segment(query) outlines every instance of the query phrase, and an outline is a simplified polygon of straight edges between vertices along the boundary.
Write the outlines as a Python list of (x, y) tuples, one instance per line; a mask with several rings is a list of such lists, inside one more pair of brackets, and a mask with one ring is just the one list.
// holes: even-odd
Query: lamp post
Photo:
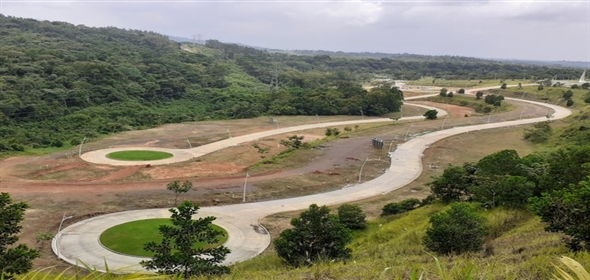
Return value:
[(192, 145), (189, 139), (187, 138), (186, 140), (189, 146), (189, 149), (192, 149)]
[(85, 136), (82, 141), (79, 147), (79, 157), (81, 157), (82, 150), (82, 146), (83, 144), (87, 139), (87, 137)]
[(407, 141), (407, 138), (411, 128), (413, 127), (414, 123), (412, 123), (410, 127), (408, 129), (404, 138), (404, 141)]
[(364, 167), (368, 159), (368, 156), (363, 163), (359, 172), (359, 177), (358, 181), (359, 185), (361, 183), (362, 173)]
[(247, 183), (249, 175), (248, 171), (245, 178), (245, 180), (243, 188), (243, 203), (247, 202), (246, 201), (246, 191)]
[(60, 253), (59, 250), (59, 244), (57, 244), (58, 238), (59, 238), (59, 234), (60, 232), (64, 221), (70, 219), (74, 217), (72, 216), (67, 216), (66, 218), (66, 214), (64, 211), (64, 213), (61, 220), (60, 225), (59, 225), (57, 233), (55, 237), (56, 245), (56, 250), (57, 258), (60, 259), (61, 259)]

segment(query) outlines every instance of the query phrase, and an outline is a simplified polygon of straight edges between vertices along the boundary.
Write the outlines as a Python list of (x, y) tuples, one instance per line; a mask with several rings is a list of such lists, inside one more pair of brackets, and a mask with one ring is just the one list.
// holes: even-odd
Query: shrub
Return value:
[(341, 223), (345, 225), (348, 228), (353, 230), (360, 229), (364, 229), (367, 227), (366, 216), (358, 205), (344, 204), (337, 208), (339, 218)]
[(423, 116), (428, 120), (432, 120), (437, 119), (437, 117), (438, 111), (433, 109), (434, 110), (429, 110), (424, 113)]
[(412, 210), (419, 206), (421, 204), (420, 200), (413, 198), (411, 199), (404, 200), (398, 203), (389, 203), (383, 206), (381, 216), (393, 215), (398, 214), (404, 213)]
[(330, 209), (325, 206), (320, 207), (313, 203), (306, 212), (301, 213), (300, 217), (291, 220), (292, 229), (288, 229), (282, 232), (279, 238), (274, 241), (274, 243), (278, 256), (290, 265), (295, 266), (310, 265), (317, 261), (322, 259), (337, 260), (347, 259), (351, 257), (351, 250), (345, 246), (352, 241), (351, 231), (342, 224), (337, 216), (329, 214)]
[(472, 251), (478, 251), (482, 249), (487, 231), (486, 220), (482, 217), (478, 216), (471, 205), (466, 203), (456, 203), (451, 205), (450, 210), (432, 215), (430, 219), (431, 227), (427, 229), (423, 241), (426, 248), (431, 251), (442, 254), (460, 253)]

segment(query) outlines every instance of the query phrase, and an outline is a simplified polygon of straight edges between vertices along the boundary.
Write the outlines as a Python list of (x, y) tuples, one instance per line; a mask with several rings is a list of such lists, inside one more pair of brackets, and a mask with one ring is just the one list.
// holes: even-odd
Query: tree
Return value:
[(448, 89), (446, 88), (442, 88), (440, 91), (439, 95), (443, 97), (446, 97), (447, 95)]
[(535, 185), (532, 181), (527, 180), (527, 178), (521, 176), (499, 175), (494, 175), (490, 176), (477, 176), (475, 183), (470, 187), (470, 191), (473, 195), (472, 200), (482, 203), (482, 205), (488, 208), (493, 208), (501, 206), (514, 209), (525, 208), (528, 204), (528, 199), (532, 196)]
[(587, 83), (583, 83), (581, 86), (582, 89), (589, 89), (590, 87), (590, 83), (586, 82)]
[(453, 253), (458, 254), (471, 251), (478, 251), (482, 248), (487, 231), (486, 220), (476, 214), (472, 206), (466, 203), (453, 203), (448, 211), (443, 212), (432, 215), (430, 219), (431, 227), (427, 229), (423, 241), (425, 247), (431, 251), (442, 254), (449, 254)]
[(534, 197), (530, 199), (531, 208), (547, 225), (546, 230), (553, 232), (562, 232), (569, 236), (570, 240), (567, 242), (567, 246), (571, 249), (575, 251), (583, 250), (590, 251), (590, 204), (587, 202), (590, 201), (590, 176), (584, 181), (582, 181), (565, 189), (556, 190), (548, 193), (544, 193), (541, 197)]
[(520, 159), (519, 154), (514, 150), (503, 150), (498, 152), (488, 155), (479, 160), (476, 166), (477, 170), (476, 174), (493, 175), (521, 175), (522, 173), (519, 169)]
[(360, 229), (364, 229), (367, 227), (366, 216), (358, 205), (344, 204), (337, 208), (339, 218), (341, 223), (345, 225), (348, 228), (352, 230)]
[(23, 220), (24, 212), (29, 206), (23, 202), (14, 203), (8, 193), (0, 193), (0, 278), (7, 279), (12, 279), (17, 274), (22, 274), (28, 272), (32, 267), (32, 261), (40, 255), (39, 251), (27, 247), (26, 245), (20, 244), (15, 247), (11, 246), (19, 240), (18, 234), (23, 227), (18, 224)]
[(502, 83), (501, 87), (499, 88), (504, 89), (508, 88), (507, 87), (507, 84), (506, 83)]
[(464, 94), (465, 92), (466, 91), (462, 88), (458, 90), (457, 93), (460, 94)]
[(437, 119), (437, 117), (438, 111), (433, 109), (432, 110), (428, 110), (422, 115), (428, 120), (432, 120)]
[(352, 241), (351, 231), (343, 224), (339, 220), (337, 216), (329, 214), (330, 210), (327, 206), (320, 207), (313, 203), (306, 212), (301, 213), (300, 217), (291, 220), (292, 229), (288, 229), (282, 232), (279, 237), (274, 243), (278, 256), (285, 260), (288, 264), (295, 266), (310, 265), (315, 262), (322, 259), (329, 260), (342, 260), (350, 258), (351, 254), (351, 250), (345, 246)]
[(303, 142), (304, 136), (293, 135), (288, 137), (288, 140), (281, 140), (280, 143), (290, 149), (297, 149), (301, 148), (304, 143)]
[(572, 90), (568, 90), (564, 92), (563, 91), (562, 97), (563, 99), (570, 100), (573, 96), (574, 94)]
[(544, 87), (542, 84), (538, 84), (540, 85), (536, 88), (540, 91), (544, 89)]
[(470, 193), (468, 189), (472, 182), (471, 174), (468, 173), (465, 167), (452, 165), (444, 170), (442, 176), (438, 177), (433, 181), (428, 184), (430, 187), (433, 194), (444, 203), (450, 203), (464, 200), (470, 196)]
[(181, 184), (180, 185), (180, 181), (176, 180), (167, 185), (167, 190), (173, 191), (175, 194), (175, 198), (174, 205), (175, 203), (176, 205), (178, 196), (182, 193), (186, 193), (191, 190), (193, 186), (191, 182), (187, 180)]
[(452, 91), (450, 92), (448, 92), (446, 96), (447, 97), (452, 98), (454, 95)]
[(476, 94), (476, 99), (480, 99), (482, 98), (484, 94), (483, 91), (477, 91)]
[(163, 225), (159, 227), (159, 231), (162, 236), (162, 243), (150, 242), (144, 245), (144, 250), (155, 253), (152, 259), (139, 262), (146, 270), (156, 270), (161, 274), (168, 274), (181, 275), (186, 279), (193, 276), (200, 275), (212, 275), (228, 273), (230, 268), (219, 265), (230, 251), (227, 247), (221, 246), (211, 248), (203, 247), (195, 248), (194, 243), (201, 242), (207, 244), (214, 244), (218, 242), (219, 236), (223, 234), (221, 231), (214, 230), (211, 225), (216, 218), (212, 216), (192, 220), (192, 218), (197, 212), (200, 207), (187, 201), (177, 207), (169, 209), (171, 213), (172, 226), (168, 225)]

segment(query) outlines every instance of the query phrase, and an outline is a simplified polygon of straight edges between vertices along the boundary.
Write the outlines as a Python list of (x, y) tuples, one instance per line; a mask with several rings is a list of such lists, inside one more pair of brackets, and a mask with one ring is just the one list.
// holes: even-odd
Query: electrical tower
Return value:
[(270, 85), (270, 92), (272, 97), (274, 97), (276, 93), (277, 93), (279, 88), (278, 71), (278, 63), (276, 62), (274, 62), (274, 67), (271, 78)]

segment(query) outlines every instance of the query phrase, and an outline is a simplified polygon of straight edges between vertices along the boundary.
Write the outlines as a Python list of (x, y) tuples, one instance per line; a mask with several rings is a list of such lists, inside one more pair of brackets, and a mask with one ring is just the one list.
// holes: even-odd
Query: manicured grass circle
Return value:
[[(165, 218), (161, 219), (150, 219), (134, 221), (118, 225), (110, 228), (103, 232), (100, 237), (100, 241), (102, 245), (116, 252), (141, 257), (152, 257), (154, 253), (143, 251), (144, 244), (152, 241), (158, 243), (163, 239), (158, 230), (160, 225), (172, 225), (171, 219)], [(215, 244), (209, 245), (202, 243), (196, 243), (193, 245), (197, 248), (206, 246), (209, 247), (216, 247), (221, 245), (227, 241), (228, 235), (224, 229), (216, 225), (212, 224), (213, 229), (223, 232), (223, 235), (219, 237), (219, 242)]]
[(173, 157), (173, 154), (165, 152), (158, 151), (140, 150), (131, 150), (129, 151), (122, 151), (114, 152), (107, 154), (107, 157), (111, 159), (129, 161), (144, 161), (157, 160), (169, 158)]

